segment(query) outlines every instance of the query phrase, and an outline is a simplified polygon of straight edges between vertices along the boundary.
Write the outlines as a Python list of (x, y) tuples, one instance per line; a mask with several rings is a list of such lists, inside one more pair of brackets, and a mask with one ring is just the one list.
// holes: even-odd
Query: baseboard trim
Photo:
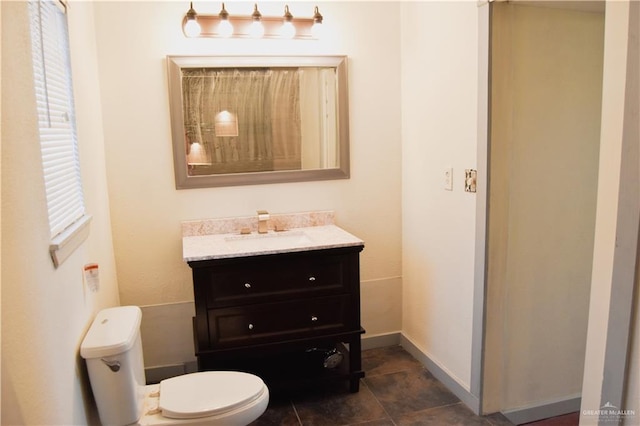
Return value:
[(579, 411), (581, 407), (581, 396), (579, 395), (563, 399), (541, 403), (541, 404), (505, 411), (501, 413), (513, 423), (517, 425), (563, 415)]
[(368, 336), (363, 336), (361, 340), (361, 346), (362, 350), (371, 349), (389, 346), (396, 346), (401, 344), (401, 332), (392, 332), (383, 334)]
[(425, 354), (412, 342), (405, 336), (401, 334), (401, 346), (414, 357), (424, 365), (431, 374), (435, 377), (456, 396), (476, 414), (480, 414), (480, 404), (479, 399), (461, 385), (444, 370), (437, 365), (430, 357)]

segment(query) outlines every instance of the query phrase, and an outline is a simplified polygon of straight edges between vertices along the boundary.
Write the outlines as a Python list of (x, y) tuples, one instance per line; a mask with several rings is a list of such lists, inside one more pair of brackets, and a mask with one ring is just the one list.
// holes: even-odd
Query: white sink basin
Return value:
[(302, 231), (291, 231), (273, 232), (273, 231), (266, 234), (253, 234), (229, 236), (224, 238), (225, 243), (233, 250), (244, 251), (261, 251), (284, 250), (297, 247), (310, 245), (313, 241), (307, 234)]

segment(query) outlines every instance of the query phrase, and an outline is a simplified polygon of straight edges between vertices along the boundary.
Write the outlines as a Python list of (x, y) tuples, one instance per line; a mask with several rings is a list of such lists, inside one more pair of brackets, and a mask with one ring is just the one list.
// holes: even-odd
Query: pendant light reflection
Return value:
[(193, 2), (190, 2), (190, 8), (186, 15), (186, 21), (183, 27), (183, 31), (187, 37), (195, 37), (199, 36), (201, 32), (201, 28), (197, 20), (197, 14), (193, 7)]
[(190, 166), (196, 166), (211, 165), (211, 161), (207, 152), (204, 146), (196, 141), (191, 143), (187, 157), (187, 164)]
[(236, 115), (226, 110), (224, 110), (215, 115), (214, 120), (214, 128), (216, 137), (238, 137), (238, 121)]

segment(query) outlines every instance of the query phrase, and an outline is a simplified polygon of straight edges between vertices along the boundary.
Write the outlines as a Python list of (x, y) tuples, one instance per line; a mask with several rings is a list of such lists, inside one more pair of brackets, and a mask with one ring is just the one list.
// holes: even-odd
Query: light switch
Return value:
[(453, 189), (453, 168), (449, 167), (444, 169), (444, 189), (450, 191), (454, 190)]

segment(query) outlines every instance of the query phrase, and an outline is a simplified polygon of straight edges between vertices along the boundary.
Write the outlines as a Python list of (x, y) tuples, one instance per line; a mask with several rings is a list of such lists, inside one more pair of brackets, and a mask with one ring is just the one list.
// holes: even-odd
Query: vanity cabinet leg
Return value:
[(359, 335), (349, 341), (349, 352), (350, 372), (352, 376), (350, 380), (350, 392), (355, 393), (359, 391), (359, 387), (362, 367), (361, 366), (361, 339), (360, 335)]

